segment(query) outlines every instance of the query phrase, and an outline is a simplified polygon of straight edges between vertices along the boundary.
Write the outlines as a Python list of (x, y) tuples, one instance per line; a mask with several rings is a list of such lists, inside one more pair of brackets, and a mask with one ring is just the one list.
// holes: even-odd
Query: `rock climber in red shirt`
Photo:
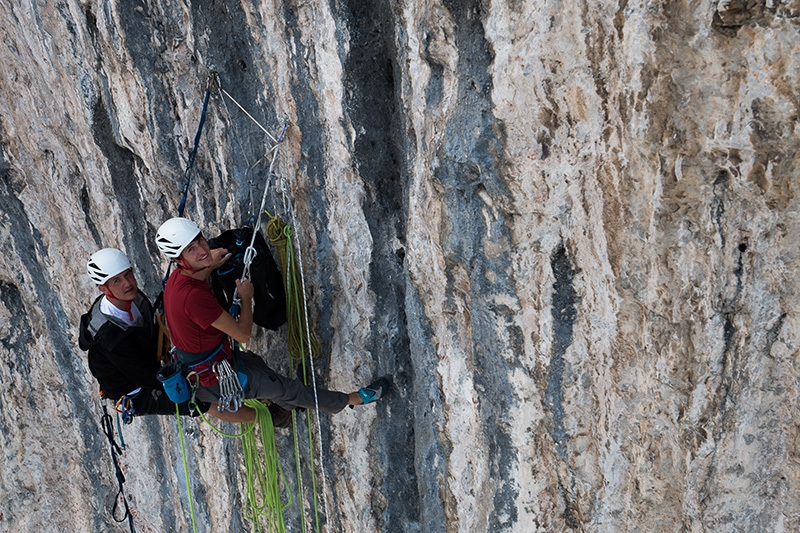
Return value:
[[(237, 280), (236, 285), (241, 303), (239, 317), (234, 317), (219, 304), (208, 283), (212, 271), (222, 265), (231, 255), (224, 249), (211, 249), (198, 226), (187, 218), (175, 217), (162, 224), (157, 233), (156, 242), (162, 254), (176, 263), (177, 269), (169, 276), (164, 293), (164, 309), (171, 340), (176, 349), (178, 360), (189, 368), (189, 377), (199, 384), (196, 394), (198, 400), (215, 404), (220, 410), (235, 411), (243, 422), (252, 422), (255, 417), (253, 410), (238, 404), (230, 404), (238, 389), (240, 396), (268, 401), (286, 410), (317, 407), (323, 412), (336, 413), (348, 406), (372, 403), (382, 397), (391, 385), (386, 376), (355, 392), (347, 393), (318, 388), (315, 395), (314, 389), (298, 380), (281, 375), (269, 368), (261, 357), (248, 351), (235, 355), (228, 339), (244, 344), (250, 340), (253, 321), (252, 308), (253, 286), (249, 280)], [(275, 410), (271, 409), (274, 418), (282, 417)], [(277, 419), (274, 425), (281, 427)]]

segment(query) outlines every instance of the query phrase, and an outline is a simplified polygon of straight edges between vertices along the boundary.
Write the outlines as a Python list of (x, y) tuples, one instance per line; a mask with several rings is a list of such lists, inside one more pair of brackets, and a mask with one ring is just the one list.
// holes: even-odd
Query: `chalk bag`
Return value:
[(177, 404), (187, 402), (190, 398), (190, 385), (183, 373), (183, 369), (181, 363), (173, 362), (162, 367), (159, 371), (157, 377), (171, 401)]

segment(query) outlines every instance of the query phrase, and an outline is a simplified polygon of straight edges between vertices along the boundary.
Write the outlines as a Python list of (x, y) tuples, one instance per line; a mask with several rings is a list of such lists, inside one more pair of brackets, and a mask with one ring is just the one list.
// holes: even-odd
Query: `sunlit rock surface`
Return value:
[[(97, 293), (83, 269), (90, 252), (115, 245), (131, 255), (143, 290), (155, 298), (166, 268), (154, 245), (155, 229), (177, 211), (210, 68), (220, 73), (212, 92), (185, 213), (213, 233), (246, 222), (268, 184), (267, 207), (293, 224), (321, 351), (316, 373), (329, 387), (351, 391), (383, 373), (394, 375), (395, 391), (377, 405), (313, 419), (320, 524), (330, 532), (800, 531), (798, 432), (800, 221), (799, 200), (800, 2), (788, 1), (567, 2), (346, 1), (342, 2), (10, 0), (0, 4), (0, 323), (0, 531), (91, 532), (126, 531), (110, 514), (117, 485), (99, 421), (101, 405), (76, 338), (77, 321)], [(192, 531), (192, 521), (175, 419), (148, 417), (124, 427), (126, 491), (138, 531)], [(197, 532), (250, 531), (240, 444), (187, 417), (182, 422)], [(304, 413), (299, 415), (304, 509), (299, 508), (292, 436), (280, 432), (277, 440), (295, 503), (286, 510), (289, 531), (314, 530)], [(273, 367), (288, 371), (284, 331), (263, 333), (256, 344)], [(285, 114), (291, 123), (268, 181), (268, 137), (234, 102), (274, 135)]]

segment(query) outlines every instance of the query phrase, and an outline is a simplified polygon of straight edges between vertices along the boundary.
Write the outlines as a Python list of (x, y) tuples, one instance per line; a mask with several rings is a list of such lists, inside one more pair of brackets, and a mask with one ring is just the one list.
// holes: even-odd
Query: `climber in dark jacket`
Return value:
[[(157, 373), (162, 366), (156, 356), (159, 328), (155, 321), (153, 307), (145, 295), (140, 291), (128, 259), (122, 251), (112, 248), (107, 248), (94, 253), (87, 264), (88, 273), (102, 294), (94, 302), (89, 311), (81, 317), (79, 332), (79, 347), (87, 351), (90, 371), (97, 380), (103, 397), (115, 401), (124, 400), (120, 405), (128, 415), (160, 414), (175, 414), (175, 405), (167, 396), (157, 378)], [(185, 403), (179, 405), (181, 414), (198, 414)], [(204, 412), (209, 408), (208, 404), (199, 403), (198, 408)]]

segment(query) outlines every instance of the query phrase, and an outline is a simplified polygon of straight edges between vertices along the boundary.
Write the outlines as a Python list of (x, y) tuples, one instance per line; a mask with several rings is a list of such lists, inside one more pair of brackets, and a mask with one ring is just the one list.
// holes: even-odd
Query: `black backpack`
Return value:
[[(250, 266), (250, 278), (254, 288), (254, 297), (253, 322), (267, 329), (276, 330), (286, 322), (286, 301), (282, 276), (269, 247), (261, 232), (258, 231), (253, 245), (257, 253)], [(211, 288), (217, 299), (225, 309), (230, 309), (235, 289), (235, 280), (241, 278), (244, 267), (244, 254), (252, 239), (252, 227), (243, 227), (223, 232), (219, 237), (208, 240), (210, 248), (225, 248), (232, 254), (228, 261), (211, 274)]]

